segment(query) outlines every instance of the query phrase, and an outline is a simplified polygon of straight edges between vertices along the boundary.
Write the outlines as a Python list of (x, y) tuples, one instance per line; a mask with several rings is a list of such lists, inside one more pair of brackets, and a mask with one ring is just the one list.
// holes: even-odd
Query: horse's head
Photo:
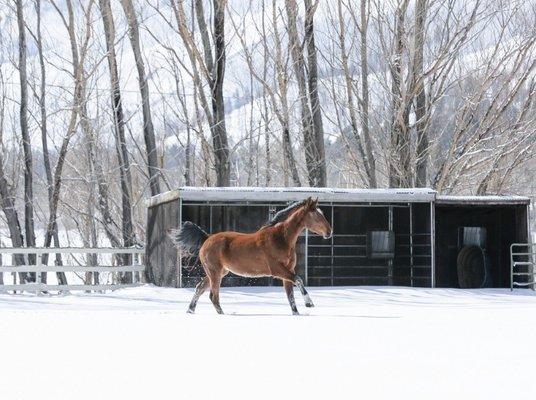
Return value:
[(322, 211), (318, 207), (318, 198), (314, 201), (310, 196), (306, 201), (304, 205), (306, 213), (304, 219), (305, 227), (315, 233), (315, 234), (322, 235), (324, 239), (329, 239), (332, 235), (332, 228), (330, 224), (326, 219)]

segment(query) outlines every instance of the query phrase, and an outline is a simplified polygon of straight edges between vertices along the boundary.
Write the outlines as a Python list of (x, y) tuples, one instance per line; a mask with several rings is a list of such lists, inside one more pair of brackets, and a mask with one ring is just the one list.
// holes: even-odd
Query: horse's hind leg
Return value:
[(293, 315), (299, 315), (298, 309), (297, 309), (295, 301), (293, 287), (293, 283), (290, 281), (284, 280), (283, 283), (288, 300), (292, 310)]
[(210, 281), (211, 289), (209, 297), (213, 304), (218, 314), (224, 314), (219, 301), (219, 294), (221, 282), (222, 279), (225, 274), (212, 274), (211, 277)]
[(202, 280), (197, 284), (196, 289), (196, 291), (190, 303), (187, 313), (195, 313), (195, 310), (197, 302), (200, 297), (205, 291), (209, 285), (210, 282), (208, 277), (206, 276), (202, 278)]
[(295, 282), (299, 289), (304, 299), (306, 308), (307, 307), (314, 307), (314, 305), (303, 283), (302, 279), (298, 276), (296, 276), (295, 281)]

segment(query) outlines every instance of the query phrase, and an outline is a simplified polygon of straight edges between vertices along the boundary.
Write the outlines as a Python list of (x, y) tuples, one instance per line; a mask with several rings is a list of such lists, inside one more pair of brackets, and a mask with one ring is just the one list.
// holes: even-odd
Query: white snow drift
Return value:
[(2, 399), (331, 399), (420, 398), (424, 399), (483, 398), (509, 398), (513, 395), (536, 396), (535, 371), (536, 296), (530, 290), (463, 290), (368, 287), (310, 289), (316, 308), (306, 309), (300, 301), (302, 316), (292, 317), (282, 288), (223, 288), (221, 302), (226, 315), (218, 316), (205, 295), (199, 303), (196, 316), (184, 313), (193, 292), (189, 289), (166, 289), (147, 286), (106, 294), (39, 297), (31, 295), (0, 295), (0, 338), (1, 342), (0, 387)]

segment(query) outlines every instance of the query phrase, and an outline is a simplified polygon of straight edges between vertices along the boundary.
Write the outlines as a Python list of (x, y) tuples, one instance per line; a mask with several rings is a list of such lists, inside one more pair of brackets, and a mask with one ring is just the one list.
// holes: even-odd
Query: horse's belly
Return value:
[(260, 265), (249, 265), (245, 266), (239, 265), (229, 265), (224, 268), (235, 274), (240, 276), (253, 278), (260, 277), (271, 276), (269, 269), (267, 267)]

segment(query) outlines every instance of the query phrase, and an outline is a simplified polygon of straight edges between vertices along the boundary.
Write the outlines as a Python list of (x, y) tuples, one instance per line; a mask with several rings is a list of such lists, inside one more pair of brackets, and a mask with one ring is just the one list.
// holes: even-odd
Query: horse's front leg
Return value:
[[(314, 307), (314, 305), (303, 283), (303, 280), (297, 275), (295, 275), (295, 278), (294, 282), (299, 289), (304, 299), (306, 308), (307, 307)], [(293, 253), (293, 256), (290, 261), (289, 266), (289, 270), (294, 273), (295, 272), (296, 262), (296, 255), (297, 254)]]
[(295, 282), (301, 293), (303, 297), (305, 302), (305, 306), (311, 308), (309, 307), (314, 307), (314, 305), (303, 283), (302, 279), (298, 276), (296, 274)]
[(275, 262), (272, 262), (270, 268), (272, 276), (282, 280), (288, 300), (294, 315), (299, 315), (299, 313), (296, 306), (293, 289), (295, 282), (296, 275), (288, 269), (287, 264)]
[(294, 296), (294, 292), (293, 283), (290, 281), (286, 281), (286, 279), (283, 283), (287, 296), (290, 305), (292, 310), (293, 315), (299, 315), (298, 309), (297, 309)]

